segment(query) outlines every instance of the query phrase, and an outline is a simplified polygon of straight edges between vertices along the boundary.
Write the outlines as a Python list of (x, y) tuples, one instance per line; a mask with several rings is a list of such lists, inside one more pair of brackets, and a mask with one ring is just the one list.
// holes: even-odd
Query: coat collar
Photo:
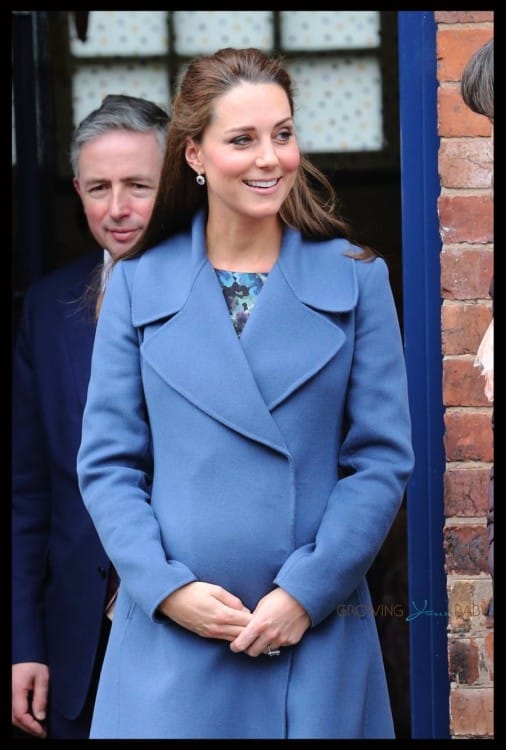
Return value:
[[(132, 304), (132, 317), (134, 325), (140, 326), (175, 313), (185, 304), (195, 278), (204, 264), (208, 263), (205, 245), (205, 211), (200, 211), (193, 221), (191, 233), (182, 233), (161, 243), (133, 261), (125, 261), (136, 264)], [(299, 231), (285, 227), (281, 251), (277, 264), (296, 297), (303, 303), (313, 308), (329, 312), (345, 312), (351, 310), (356, 304), (358, 292), (357, 280), (353, 261), (343, 253), (352, 247), (345, 239), (338, 239), (322, 242), (311, 242), (302, 239)]]
[[(134, 261), (126, 261), (125, 271), (132, 283), (132, 320), (136, 327), (154, 326), (144, 336), (143, 357), (165, 382), (204, 412), (240, 433), (286, 454), (286, 445), (272, 414), (273, 410), (329, 362), (343, 344), (345, 337), (337, 319), (330, 320), (327, 314), (350, 310), (356, 302), (357, 290), (354, 262), (341, 254), (348, 244), (340, 240), (323, 243), (310, 243), (302, 241), (298, 232), (290, 229), (285, 230), (280, 256), (268, 277), (250, 318), (239, 341), (230, 319), (220, 284), (206, 254), (204, 238), (204, 216), (200, 213), (194, 220), (191, 234), (180, 235), (150, 250)], [(282, 365), (273, 367), (273, 351)]]

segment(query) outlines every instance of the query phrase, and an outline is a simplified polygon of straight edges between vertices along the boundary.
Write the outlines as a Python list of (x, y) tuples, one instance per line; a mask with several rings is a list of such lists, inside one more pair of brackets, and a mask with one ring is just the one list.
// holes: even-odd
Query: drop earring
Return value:
[(201, 174), (198, 174), (196, 177), (196, 181), (199, 186), (204, 186), (206, 183), (205, 176)]

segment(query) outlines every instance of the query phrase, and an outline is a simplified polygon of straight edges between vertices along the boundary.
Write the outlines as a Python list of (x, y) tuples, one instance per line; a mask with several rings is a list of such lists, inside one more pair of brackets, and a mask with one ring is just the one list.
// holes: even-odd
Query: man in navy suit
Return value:
[(82, 414), (86, 397), (96, 320), (95, 305), (105, 285), (109, 265), (133, 247), (151, 215), (160, 173), (169, 118), (164, 110), (148, 100), (112, 94), (75, 129), (71, 145), (72, 180), (81, 200), (90, 231), (101, 248), (37, 281), (26, 294), (16, 342), (13, 379), (12, 620), (12, 720), (17, 738), (88, 739), (96, 687), (110, 625), (106, 612), (112, 576), (108, 560), (79, 493), (75, 462), (81, 437)]

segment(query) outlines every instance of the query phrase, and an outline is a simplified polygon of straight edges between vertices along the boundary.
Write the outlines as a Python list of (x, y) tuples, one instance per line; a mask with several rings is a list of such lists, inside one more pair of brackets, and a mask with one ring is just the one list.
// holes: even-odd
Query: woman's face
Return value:
[(274, 83), (241, 83), (216, 100), (212, 120), (205, 131), (200, 145), (190, 140), (185, 151), (188, 162), (196, 171), (205, 175), (208, 194), (209, 210), (225, 217), (231, 213), (250, 218), (264, 218), (276, 215), (293, 186), (300, 161), (300, 156), (288, 99), (282, 87)]

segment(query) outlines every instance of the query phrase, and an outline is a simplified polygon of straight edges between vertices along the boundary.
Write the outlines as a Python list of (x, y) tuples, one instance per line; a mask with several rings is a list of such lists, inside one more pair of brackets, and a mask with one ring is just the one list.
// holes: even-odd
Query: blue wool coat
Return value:
[[(114, 269), (98, 324), (78, 468), (83, 499), (122, 581), (92, 724), (91, 738), (268, 739), (393, 737), (393, 727), (379, 643), (365, 576), (397, 513), (413, 464), (405, 371), (400, 332), (384, 261), (365, 263), (342, 255), (351, 246), (345, 241), (307, 242), (295, 231), (286, 228), (279, 258), (270, 273), (240, 339), (235, 333), (218, 279), (205, 254), (204, 215), (198, 214), (190, 233), (174, 237), (133, 260), (121, 261)], [(156, 613), (160, 601), (180, 587), (197, 579), (218, 584), (237, 595), (251, 610), (274, 585), (284, 588), (309, 612), (312, 625), (298, 645), (282, 649), (279, 658), (231, 653), (226, 641), (201, 638)]]

